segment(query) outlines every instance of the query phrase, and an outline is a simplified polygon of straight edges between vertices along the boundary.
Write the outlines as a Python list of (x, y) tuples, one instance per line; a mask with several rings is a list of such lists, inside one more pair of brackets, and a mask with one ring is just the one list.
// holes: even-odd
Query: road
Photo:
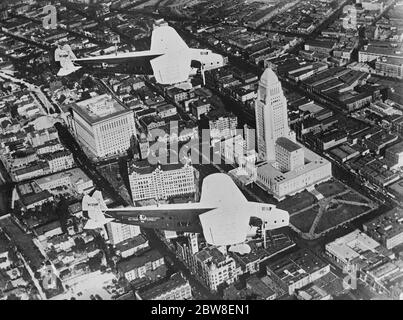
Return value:
[(59, 137), (64, 146), (71, 151), (77, 164), (94, 182), (98, 190), (100, 190), (104, 192), (110, 197), (114, 200), (117, 205), (127, 206), (129, 205), (109, 183), (97, 170), (95, 166), (89, 159), (75, 139), (65, 126), (59, 123), (55, 123), (55, 127), (58, 131)]

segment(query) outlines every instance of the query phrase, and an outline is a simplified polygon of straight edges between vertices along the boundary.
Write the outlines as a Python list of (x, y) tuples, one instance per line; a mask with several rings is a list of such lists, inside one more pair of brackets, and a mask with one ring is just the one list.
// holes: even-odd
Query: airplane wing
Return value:
[(113, 221), (117, 223), (136, 225), (146, 228), (169, 230), (184, 232), (202, 232), (200, 224), (199, 215), (214, 209), (206, 207), (198, 203), (172, 204), (155, 206), (139, 207), (111, 208), (107, 208), (99, 191), (96, 191), (92, 197), (88, 196), (84, 196), (83, 201), (83, 214), (89, 218), (85, 228), (90, 229), (98, 228), (104, 224)]
[(120, 64), (129, 63), (133, 64), (143, 65), (147, 63), (149, 64), (151, 60), (158, 57), (163, 54), (157, 53), (153, 53), (149, 51), (140, 51), (138, 52), (133, 52), (112, 54), (96, 56), (76, 59), (75, 58), (74, 62), (80, 65), (97, 64), (101, 63), (116, 64)]
[(69, 45), (65, 45), (62, 47), (55, 50), (55, 61), (59, 62), (61, 67), (58, 73), (58, 76), (66, 76), (86, 66), (95, 67), (99, 66), (100, 67), (106, 64), (110, 68), (122, 69), (122, 72), (126, 70), (136, 74), (140, 74), (153, 75), (153, 70), (150, 62), (154, 59), (161, 57), (162, 53), (158, 52), (144, 51), (112, 54), (81, 58), (76, 58)]
[(226, 203), (240, 203), (247, 202), (246, 198), (241, 191), (236, 185), (230, 176), (218, 173), (207, 176), (203, 181), (200, 203), (203, 203), (204, 205), (216, 207)]
[(105, 216), (114, 218), (116, 222), (127, 224), (137, 225), (145, 228), (149, 228), (185, 232), (201, 232), (199, 216), (213, 209), (201, 207), (198, 203), (194, 204), (189, 204), (177, 206), (175, 205), (164, 205), (156, 207), (138, 207), (110, 209), (105, 211)]
[(153, 75), (154, 71), (153, 72), (152, 61), (157, 59), (162, 58), (162, 54), (158, 53), (152, 53), (149, 51), (144, 51), (140, 52), (135, 52), (112, 54), (90, 57), (82, 58), (74, 60), (74, 64), (82, 67), (89, 66), (89, 67), (106, 65), (111, 69), (116, 68), (117, 73), (119, 69), (122, 72), (127, 71), (136, 74)]

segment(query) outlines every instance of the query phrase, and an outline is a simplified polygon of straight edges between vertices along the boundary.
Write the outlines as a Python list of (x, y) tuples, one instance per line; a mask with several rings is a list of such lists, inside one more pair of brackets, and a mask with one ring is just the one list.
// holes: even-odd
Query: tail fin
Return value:
[(68, 44), (62, 46), (57, 48), (55, 51), (55, 61), (59, 62), (61, 67), (57, 75), (60, 76), (65, 76), (70, 74), (80, 69), (82, 67), (76, 66), (74, 65), (73, 61), (77, 59), (71, 48)]
[(185, 50), (189, 48), (183, 39), (179, 35), (173, 27), (167, 26), (161, 26), (155, 28), (152, 33), (151, 42), (151, 48), (150, 48), (152, 52), (165, 53), (173, 51), (180, 51)]
[(113, 218), (106, 218), (104, 214), (107, 209), (108, 209), (105, 203), (100, 191), (95, 191), (92, 197), (85, 195), (82, 201), (82, 210), (87, 213), (89, 219), (85, 225), (84, 229), (93, 229), (102, 228), (106, 224), (114, 220)]

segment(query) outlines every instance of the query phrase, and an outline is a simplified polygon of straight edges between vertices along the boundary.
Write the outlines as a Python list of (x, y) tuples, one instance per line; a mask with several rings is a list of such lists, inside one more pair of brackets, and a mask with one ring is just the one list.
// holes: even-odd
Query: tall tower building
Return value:
[(290, 137), (290, 130), (288, 125), (287, 104), (282, 88), (281, 84), (276, 75), (270, 68), (267, 68), (262, 75), (259, 83), (257, 99), (255, 103), (256, 124), (257, 134), (257, 144), (258, 156), (260, 160), (275, 161), (275, 144), (278, 137)]

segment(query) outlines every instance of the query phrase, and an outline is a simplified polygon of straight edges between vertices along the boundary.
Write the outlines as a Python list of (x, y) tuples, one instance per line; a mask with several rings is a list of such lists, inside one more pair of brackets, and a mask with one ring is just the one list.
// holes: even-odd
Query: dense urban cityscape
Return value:
[(0, 300), (276, 300), (403, 300), (403, 0), (8, 0), (0, 2)]

